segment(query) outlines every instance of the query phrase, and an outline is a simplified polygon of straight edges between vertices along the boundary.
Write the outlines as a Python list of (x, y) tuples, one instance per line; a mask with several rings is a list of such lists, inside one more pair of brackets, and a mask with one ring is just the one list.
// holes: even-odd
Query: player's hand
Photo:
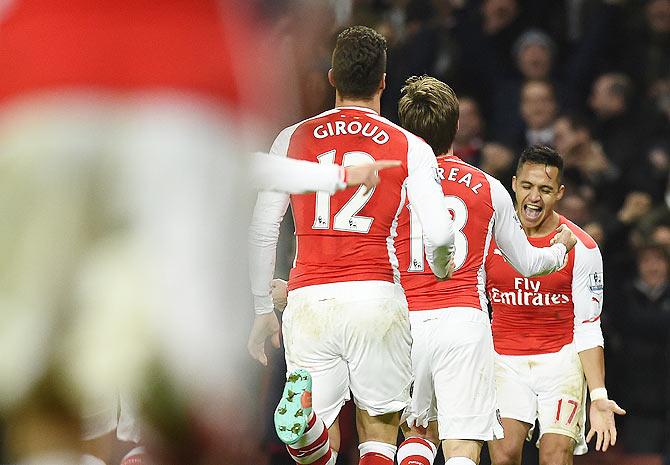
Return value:
[(287, 304), (287, 282), (281, 279), (273, 279), (271, 283), (271, 293), (274, 307), (276, 311), (283, 312)]
[(280, 327), (279, 322), (275, 313), (271, 312), (266, 314), (256, 315), (249, 337), (247, 347), (251, 356), (265, 366), (267, 366), (267, 357), (265, 353), (265, 342), (270, 336), (273, 347), (280, 348)]
[(452, 258), (451, 258), (449, 263), (447, 267), (447, 272), (446, 279), (450, 279), (452, 276), (454, 272), (455, 268), (455, 266), (453, 254), (452, 253)]
[(370, 163), (345, 167), (347, 187), (362, 185), (366, 187), (364, 194), (366, 194), (381, 181), (377, 173), (384, 169), (401, 166), (401, 161), (397, 160), (383, 160)]
[(558, 243), (564, 244), (568, 252), (576, 245), (577, 239), (575, 235), (565, 224), (562, 224), (556, 229), (557, 233), (551, 240), (551, 245)]
[(614, 414), (621, 415), (625, 415), (626, 411), (619, 407), (615, 401), (606, 399), (601, 399), (591, 402), (589, 415), (590, 429), (586, 437), (586, 441), (589, 442), (596, 435), (596, 450), (605, 452), (611, 444), (613, 447), (616, 443), (617, 435)]
[(443, 278), (436, 277), (438, 281), (445, 281), (451, 278), (453, 274), (455, 266), (453, 257), (453, 253), (446, 267), (446, 276)]
[(636, 222), (647, 213), (648, 213), (652, 205), (652, 200), (650, 195), (643, 192), (633, 191), (628, 194), (624, 200), (623, 206), (618, 213), (618, 217), (620, 221), (626, 224), (630, 224)]

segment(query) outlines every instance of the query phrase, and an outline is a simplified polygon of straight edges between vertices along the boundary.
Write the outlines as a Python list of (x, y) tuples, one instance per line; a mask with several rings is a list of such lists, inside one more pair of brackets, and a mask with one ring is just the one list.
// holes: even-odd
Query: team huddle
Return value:
[[(399, 101), (399, 126), (380, 116), (380, 97), (385, 87), (386, 39), (371, 29), (355, 26), (339, 34), (328, 76), (337, 93), (335, 108), (291, 126), (278, 135), (270, 151), (271, 155), (343, 168), (385, 161), (373, 183), (349, 188), (344, 170), (340, 189), (296, 194), (266, 191), (259, 193), (250, 233), (250, 268), (256, 316), (248, 344), (253, 357), (267, 364), (263, 345), (269, 337), (278, 348), (280, 330), (272, 297), (282, 301), (284, 288), (273, 280), (279, 225), (290, 203), (295, 224), (297, 254), (290, 275), (282, 329), (288, 373), (282, 398), (275, 412), (275, 430), (297, 464), (335, 465), (340, 444), (338, 418), (342, 405), (354, 396), (361, 465), (431, 465), (441, 445), (447, 465), (476, 465), (486, 440), (493, 465), (521, 464), (523, 444), (538, 421), (541, 465), (572, 463), (572, 455), (586, 453), (586, 442), (596, 436), (596, 450), (605, 450), (616, 442), (615, 414), (626, 413), (607, 397), (600, 315), (603, 302), (602, 259), (596, 242), (553, 208), (563, 195), (561, 155), (549, 147), (531, 146), (521, 154), (512, 183), (517, 208), (501, 182), (454, 156), (451, 148), (458, 125), (458, 101), (450, 86), (428, 76), (409, 78)], [(590, 395), (589, 430), (586, 436), (587, 388)], [(399, 427), (406, 440), (396, 446)]]

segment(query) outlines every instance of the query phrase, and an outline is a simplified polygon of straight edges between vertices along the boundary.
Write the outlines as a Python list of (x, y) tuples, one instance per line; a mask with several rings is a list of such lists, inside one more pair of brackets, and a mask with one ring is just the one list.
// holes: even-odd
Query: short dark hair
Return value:
[(451, 148), (457, 129), (459, 114), (459, 103), (455, 93), (447, 84), (435, 78), (423, 75), (419, 77), (415, 76), (409, 77), (401, 91), (401, 96), (398, 107), (398, 112), (401, 126), (422, 138), (430, 145), (436, 155), (444, 154)]
[(564, 164), (561, 155), (554, 149), (548, 146), (542, 145), (534, 145), (526, 148), (522, 153), (518, 161), (517, 166), (516, 173), (519, 173), (524, 164), (537, 164), (555, 167), (558, 169), (558, 184), (560, 185), (562, 181), (563, 169)]
[(382, 79), (386, 68), (386, 52), (387, 46), (386, 39), (380, 34), (374, 30), (363, 26), (352, 26), (341, 32), (338, 36), (332, 58), (333, 77), (335, 82), (335, 87), (341, 96), (348, 98), (370, 99), (377, 90)]

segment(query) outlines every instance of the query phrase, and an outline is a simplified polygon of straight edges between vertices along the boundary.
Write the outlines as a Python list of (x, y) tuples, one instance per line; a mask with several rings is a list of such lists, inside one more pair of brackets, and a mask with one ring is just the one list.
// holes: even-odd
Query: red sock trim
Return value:
[(328, 435), (328, 431), (325, 427), (322, 433), (315, 441), (308, 445), (304, 447), (296, 449), (286, 445), (288, 451), (291, 456), (299, 458), (307, 456), (313, 453), (325, 444), (329, 439)]
[(312, 411), (312, 413), (308, 421), (308, 424), (306, 430), (308, 430), (315, 426), (316, 420), (316, 416)]
[(311, 465), (326, 465), (331, 458), (332, 456), (332, 449), (328, 449), (327, 453), (316, 461), (310, 464)]
[(427, 440), (422, 438), (416, 437), (412, 437), (407, 439), (402, 443), (400, 447), (402, 447), (402, 445), (407, 444), (415, 443), (423, 445), (427, 447), (432, 451), (432, 449), (433, 451), (435, 446)]
[(374, 452), (369, 452), (361, 456), (359, 461), (359, 465), (394, 465), (394, 460), (389, 458), (384, 455), (380, 453)]
[(425, 457), (421, 456), (412, 455), (405, 458), (399, 465), (431, 465), (430, 461)]

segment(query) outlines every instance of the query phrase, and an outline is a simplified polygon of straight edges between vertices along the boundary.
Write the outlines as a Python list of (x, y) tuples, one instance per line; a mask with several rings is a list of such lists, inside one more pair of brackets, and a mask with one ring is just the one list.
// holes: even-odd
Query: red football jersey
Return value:
[(494, 209), (488, 175), (454, 156), (440, 156), (438, 160), (438, 170), (447, 205), (453, 220), (455, 236), (454, 240), (455, 252), (454, 258), (456, 270), (450, 280), (438, 281), (432, 273), (425, 258), (421, 225), (410, 205), (407, 201), (399, 218), (398, 231), (397, 252), (401, 271), (401, 282), (405, 292), (410, 310), (425, 310), (452, 307), (468, 307), (482, 309), (486, 308), (483, 273), (485, 260), (492, 232)]
[[(545, 276), (526, 278), (519, 274), (508, 262), (495, 243), (491, 249), (486, 265), (487, 290), (493, 311), (492, 329), (496, 353), (507, 355), (531, 355), (556, 352), (574, 339), (579, 350), (603, 344), (599, 321), (602, 304), (603, 283), (602, 260), (596, 242), (578, 227), (561, 216), (559, 224), (565, 224), (578, 236), (578, 243), (569, 253), (566, 263), (560, 270)], [(548, 246), (555, 232), (546, 236), (528, 239), (535, 246)]]
[(176, 89), (210, 98), (228, 108), (267, 111), (272, 90), (271, 75), (275, 66), (268, 50), (263, 48), (249, 11), (245, 6), (228, 0), (139, 0), (125, 1), (103, 0), (17, 0), (8, 2), (0, 10), (0, 102), (19, 95), (57, 89), (82, 89), (123, 91)]
[[(297, 253), (289, 281), (289, 290), (304, 286), (346, 281), (373, 280), (399, 282), (394, 244), (398, 216), (407, 196), (423, 197), (422, 205), (435, 206), (437, 210), (423, 216), (445, 217), (439, 186), (434, 182), (436, 162), (429, 146), (415, 136), (368, 109), (356, 107), (338, 107), (285, 129), (277, 138), (270, 152), (282, 156), (325, 164), (353, 165), (380, 160), (400, 160), (403, 166), (382, 171), (380, 184), (365, 195), (363, 187), (346, 189), (331, 195), (326, 192), (290, 195), (297, 242)], [(419, 176), (420, 182), (412, 182), (412, 187), (405, 187), (408, 176), (413, 179)], [(269, 212), (276, 210), (267, 205), (261, 207), (256, 210)], [(279, 211), (283, 208), (281, 195), (276, 195)], [(448, 221), (440, 222), (446, 229)]]

